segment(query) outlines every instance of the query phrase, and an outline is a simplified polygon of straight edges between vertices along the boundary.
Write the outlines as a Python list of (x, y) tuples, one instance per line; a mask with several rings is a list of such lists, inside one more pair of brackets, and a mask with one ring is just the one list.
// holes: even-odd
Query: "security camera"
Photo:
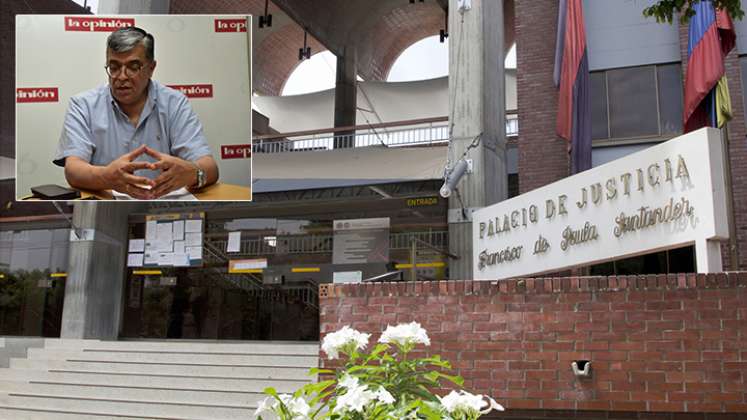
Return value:
[(444, 184), (439, 191), (440, 195), (444, 198), (448, 198), (453, 190), (461, 179), (471, 166), (469, 161), (465, 159), (460, 159), (453, 168), (446, 176)]

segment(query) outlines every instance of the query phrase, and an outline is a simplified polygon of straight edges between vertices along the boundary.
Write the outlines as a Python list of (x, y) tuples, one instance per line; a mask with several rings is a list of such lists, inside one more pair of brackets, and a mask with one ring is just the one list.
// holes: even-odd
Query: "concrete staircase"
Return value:
[(29, 348), (27, 358), (10, 358), (10, 368), (0, 368), (0, 419), (182, 419), (186, 420), (251, 419), (258, 401), (265, 398), (262, 391), (270, 385), (280, 392), (290, 392), (317, 378), (308, 376), (309, 368), (318, 366), (318, 343), (250, 342), (116, 341), (45, 339), (43, 348)]

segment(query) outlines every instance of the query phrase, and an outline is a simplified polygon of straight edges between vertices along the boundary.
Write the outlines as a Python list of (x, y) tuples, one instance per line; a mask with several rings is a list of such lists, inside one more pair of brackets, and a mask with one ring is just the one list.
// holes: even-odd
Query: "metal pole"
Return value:
[(410, 281), (416, 281), (417, 279), (416, 267), (417, 245), (415, 238), (411, 238), (410, 260), (412, 265), (410, 273)]
[(729, 231), (729, 244), (730, 266), (730, 271), (739, 271), (739, 258), (736, 225), (734, 211), (734, 200), (732, 184), (732, 176), (730, 152), (730, 143), (728, 133), (727, 124), (724, 124), (724, 127), (720, 130), (724, 148), (724, 163), (726, 183), (727, 203), (727, 215)]

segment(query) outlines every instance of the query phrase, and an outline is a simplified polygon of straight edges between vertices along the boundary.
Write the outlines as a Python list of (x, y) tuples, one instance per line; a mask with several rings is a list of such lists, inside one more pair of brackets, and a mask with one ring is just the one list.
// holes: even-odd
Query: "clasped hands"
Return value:
[[(135, 150), (121, 156), (105, 167), (102, 175), (107, 183), (112, 189), (138, 199), (146, 200), (155, 199), (183, 187), (189, 187), (197, 183), (197, 169), (194, 163), (163, 153), (154, 150), (143, 145)], [(159, 176), (153, 179), (135, 175), (134, 172), (139, 170), (161, 170)], [(156, 158), (156, 162), (134, 161), (143, 154)]]

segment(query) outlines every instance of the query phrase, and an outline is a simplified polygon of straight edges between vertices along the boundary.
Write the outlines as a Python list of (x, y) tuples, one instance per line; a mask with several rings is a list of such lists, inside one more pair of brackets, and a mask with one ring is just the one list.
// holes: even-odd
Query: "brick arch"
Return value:
[[(407, 4), (392, 10), (378, 19), (371, 32), (378, 35), (362, 38), (358, 45), (359, 74), (366, 80), (386, 80), (393, 64), (407, 48), (417, 42), (430, 36), (437, 35), (444, 26), (445, 20), (445, 12), (434, 3), (427, 3), (412, 5)], [(515, 23), (514, 1), (504, 1), (504, 56), (515, 41), (514, 27)]]
[[(254, 53), (254, 91), (264, 95), (279, 96), (288, 78), (300, 63), (298, 59), (298, 50), (303, 44), (303, 29), (296, 25), (286, 25), (274, 31), (264, 39)], [(321, 43), (309, 35), (308, 42), (313, 54), (328, 50)]]
[[(405, 49), (428, 36), (437, 35), (444, 24), (444, 10), (435, 2), (409, 4), (403, 1), (401, 6), (389, 9), (379, 16), (363, 15), (360, 23), (356, 26), (363, 35), (351, 41), (356, 45), (358, 60), (358, 73), (366, 80), (385, 80), (393, 64)], [(287, 79), (299, 63), (297, 56), (298, 50), (303, 41), (303, 29), (296, 23), (260, 30), (269, 31), (254, 49), (254, 91), (264, 95), (279, 95)], [(265, 0), (170, 0), (170, 11), (175, 14), (226, 13), (235, 13), (259, 15), (264, 13)], [(505, 0), (504, 8), (506, 52), (514, 42), (514, 0)], [(308, 41), (313, 53), (328, 49), (309, 34)], [(284, 13), (271, 1), (269, 11), (274, 14)]]

